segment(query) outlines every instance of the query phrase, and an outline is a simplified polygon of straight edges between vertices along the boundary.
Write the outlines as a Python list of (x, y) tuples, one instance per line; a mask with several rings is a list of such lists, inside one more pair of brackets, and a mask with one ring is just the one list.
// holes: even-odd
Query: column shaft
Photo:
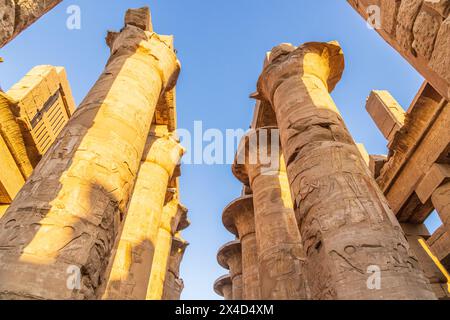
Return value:
[(240, 239), (242, 247), (242, 258), (243, 280), (243, 300), (261, 300), (261, 294), (259, 277), (258, 260), (257, 248), (256, 233), (254, 232), (246, 235)]
[[(259, 94), (271, 102), (277, 117), (290, 185), (295, 204), (295, 209), (306, 256), (306, 275), (312, 299), (431, 299), (435, 298), (409, 246), (393, 213), (368, 170), (329, 93), (334, 87), (342, 74), (344, 62), (341, 47), (336, 43), (308, 43), (298, 48), (288, 45), (281, 45), (272, 51), (269, 64), (264, 70), (258, 85)], [(377, 276), (381, 281), (381, 287), (374, 280)]]
[[(132, 191), (157, 103), (163, 89), (174, 84), (180, 66), (173, 51), (152, 32), (128, 25), (115, 38), (111, 47), (111, 56), (103, 73), (35, 170), (0, 222), (0, 247), (8, 249), (0, 251), (0, 298), (80, 299), (94, 299), (102, 278)], [(74, 285), (68, 285), (68, 269), (78, 269), (81, 279)]]
[(289, 300), (306, 299), (305, 285), (302, 274), (302, 248), (300, 236), (295, 217), (286, 172), (273, 172), (273, 174), (263, 174), (256, 177), (252, 182), (254, 200), (256, 235), (258, 247), (258, 254), (261, 294), (262, 300)]
[(172, 222), (179, 212), (179, 200), (175, 198), (164, 206), (162, 220), (158, 232), (156, 243), (156, 248), (153, 259), (151, 272), (146, 295), (146, 300), (161, 300), (163, 296), (165, 279), (167, 274), (172, 245), (172, 240), (174, 235), (174, 231), (171, 226)]

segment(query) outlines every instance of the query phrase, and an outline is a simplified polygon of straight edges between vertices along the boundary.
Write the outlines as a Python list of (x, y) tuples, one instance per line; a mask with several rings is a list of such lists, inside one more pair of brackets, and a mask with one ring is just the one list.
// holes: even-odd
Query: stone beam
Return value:
[(243, 298), (242, 259), (242, 249), (240, 241), (235, 241), (228, 243), (221, 248), (220, 247), (217, 257), (218, 263), (225, 269), (229, 270), (232, 283), (232, 300), (242, 300)]
[[(111, 44), (111, 56), (103, 73), (33, 173), (33, 178), (29, 179), (0, 221), (0, 246), (9, 249), (0, 251), (0, 298), (67, 299), (94, 299), (107, 266), (110, 255), (129, 202), (158, 100), (162, 93), (175, 85), (180, 66), (175, 54), (156, 34), (129, 25), (125, 27)], [(72, 290), (67, 287), (67, 270), (69, 266), (76, 266), (82, 271), (81, 290)]]
[(395, 138), (390, 145), (390, 153), (386, 163), (383, 167), (377, 181), (398, 219), (402, 222), (423, 223), (434, 209), (430, 201), (426, 202), (420, 201), (417, 192), (417, 188), (421, 181), (435, 163), (450, 163), (449, 149), (450, 145), (450, 104), (435, 90), (428, 84), (424, 84), (418, 93), (407, 113), (404, 126), (397, 133)]
[(255, 216), (253, 202), (253, 196), (250, 195), (239, 198), (228, 205), (223, 211), (222, 220), (224, 225), (227, 230), (239, 238), (242, 248), (242, 262), (243, 284), (243, 300), (259, 300), (261, 296), (258, 263), (258, 258), (255, 225)]
[(296, 220), (284, 160), (280, 152), (280, 146), (278, 130), (276, 127), (266, 127), (251, 131), (243, 138), (239, 147), (233, 167), (233, 173), (241, 182), (249, 184), (253, 192), (257, 246), (261, 292), (261, 300), (301, 300), (307, 298), (306, 284), (303, 275), (303, 249), (299, 231), (296, 224)]
[(405, 111), (400, 105), (392, 96), (388, 91), (372, 91), (366, 103), (366, 109), (385, 138), (389, 141), (393, 140), (396, 132), (399, 131), (404, 124), (405, 118)]
[[(344, 68), (344, 60), (341, 46), (336, 42), (323, 43), (313, 42), (304, 44), (297, 48), (291, 45), (281, 45), (273, 49), (270, 58), (270, 63), (263, 71), (258, 83), (258, 92), (261, 98), (270, 102), (276, 113), (294, 206), (306, 256), (305, 273), (312, 299), (436, 299), (407, 242), (394, 215), (363, 160), (330, 94), (340, 79)], [(367, 271), (375, 264), (381, 268), (385, 280), (380, 290), (370, 290), (367, 285)], [(391, 262), (395, 256), (395, 267)]]
[(217, 295), (224, 297), (225, 300), (232, 300), (232, 283), (230, 275), (225, 275), (216, 280), (214, 284), (214, 290)]
[[(450, 47), (447, 42), (450, 37), (450, 6), (448, 0), (346, 0), (366, 21), (378, 19), (378, 25), (375, 29), (382, 38), (405, 58), (439, 93), (448, 100), (450, 99), (450, 57)], [(374, 8), (379, 8), (380, 17), (376, 15)]]
[(63, 0), (7, 0), (1, 2), (0, 8), (0, 12), (2, 12), (2, 16), (0, 18), (0, 48), (1, 48), (13, 39), (20, 33)]

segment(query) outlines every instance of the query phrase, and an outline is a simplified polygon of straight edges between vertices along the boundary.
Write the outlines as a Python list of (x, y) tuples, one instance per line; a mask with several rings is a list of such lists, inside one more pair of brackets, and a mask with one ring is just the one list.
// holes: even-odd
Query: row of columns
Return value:
[[(271, 158), (273, 143), (262, 145), (258, 137), (251, 139), (255, 132), (246, 136), (238, 152), (246, 155), (244, 163), (235, 163), (233, 171), (240, 180), (252, 188), (253, 195), (246, 197), (247, 206), (232, 204), (224, 211), (224, 225), (240, 239), (242, 250), (243, 298), (282, 299), (436, 299), (397, 220), (378, 187), (351, 136), (330, 94), (340, 79), (344, 68), (343, 54), (338, 42), (318, 43), (313, 42), (297, 47), (285, 43), (273, 49), (258, 82), (258, 92), (252, 96), (271, 105), (276, 115), (281, 143), (281, 154)], [(268, 155), (272, 163), (248, 162), (253, 151), (246, 146), (250, 140), (258, 140), (256, 154)], [(373, 287), (369, 282), (373, 273), (380, 278), (381, 285)], [(273, 158), (279, 160), (278, 170), (273, 170)]]
[(124, 28), (118, 33), (109, 32), (107, 41), (112, 51), (106, 68), (28, 180), (0, 221), (0, 289), (0, 299), (162, 299), (174, 237), (186, 225), (186, 210), (179, 202), (175, 169), (184, 151), (166, 126), (153, 126), (158, 101), (164, 93), (174, 88), (181, 67), (172, 46), (165, 38), (153, 32), (149, 8), (127, 10)]

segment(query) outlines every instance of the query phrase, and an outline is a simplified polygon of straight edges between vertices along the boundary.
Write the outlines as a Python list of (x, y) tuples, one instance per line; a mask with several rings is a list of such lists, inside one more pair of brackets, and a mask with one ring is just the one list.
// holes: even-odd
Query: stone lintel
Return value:
[(125, 15), (125, 20), (124, 22), (125, 26), (130, 25), (132, 25), (141, 29), (145, 31), (148, 31), (153, 32), (153, 28), (150, 9), (149, 7), (141, 7), (143, 8), (133, 9), (128, 9)]
[(428, 202), (425, 206), (414, 193), (421, 180), (428, 172), (433, 164), (438, 162), (443, 163), (450, 162), (448, 155), (450, 140), (450, 131), (448, 130), (450, 118), (450, 104), (433, 88), (428, 84), (424, 84), (417, 95), (408, 111), (404, 125), (397, 133), (390, 146), (390, 153), (381, 173), (377, 180), (391, 207), (401, 222), (423, 222), (431, 211)]
[(435, 190), (447, 180), (450, 179), (450, 164), (434, 164), (428, 172), (420, 182), (416, 189), (417, 194), (422, 203), (426, 203), (431, 197)]
[(242, 258), (242, 251), (241, 244), (239, 240), (237, 240), (228, 243), (221, 247), (218, 252), (217, 256), (217, 260), (220, 266), (221, 266), (225, 269), (229, 270), (233, 273), (242, 273), (242, 270), (231, 270), (233, 269), (233, 265), (232, 260), (236, 259), (241, 260)]
[[(409, 1), (389, 0), (375, 0), (371, 1), (365, 0), (346, 0), (361, 16), (366, 21), (368, 21), (370, 12), (367, 8), (371, 5), (377, 5), (381, 10), (382, 23), (380, 28), (375, 28), (375, 30), (386, 42), (398, 52), (443, 96), (450, 100), (450, 74), (448, 70), (448, 45), (450, 18), (436, 18), (434, 13), (430, 13), (428, 6), (423, 6), (420, 0)], [(443, 12), (445, 14), (448, 10), (445, 3)], [(436, 3), (441, 1), (429, 0), (428, 3)], [(425, 57), (422, 52), (425, 49), (427, 53)], [(440, 13), (438, 8), (436, 14)]]
[(387, 91), (373, 90), (367, 100), (366, 109), (385, 138), (390, 142), (394, 137), (396, 132), (404, 125), (405, 117), (405, 111), (390, 93)]
[(248, 196), (240, 197), (229, 204), (223, 211), (222, 220), (225, 227), (229, 232), (241, 239), (246, 235), (250, 233), (255, 232), (254, 213), (253, 202), (253, 194)]
[(232, 287), (232, 283), (231, 276), (229, 275), (224, 275), (215, 281), (214, 286), (214, 292), (220, 296), (225, 297), (224, 288), (227, 287), (231, 288)]

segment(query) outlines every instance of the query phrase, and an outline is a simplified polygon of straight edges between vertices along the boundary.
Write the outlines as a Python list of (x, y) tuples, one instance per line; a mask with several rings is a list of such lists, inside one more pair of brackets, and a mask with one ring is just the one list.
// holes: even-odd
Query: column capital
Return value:
[(122, 52), (133, 53), (139, 51), (144, 52), (153, 58), (153, 63), (159, 70), (163, 86), (166, 91), (172, 89), (176, 83), (181, 70), (181, 66), (175, 52), (172, 47), (167, 41), (167, 37), (161, 36), (152, 31), (151, 20), (147, 14), (140, 14), (135, 11), (136, 14), (131, 15), (128, 11), (125, 18), (125, 25), (120, 33), (109, 31), (105, 41), (111, 50), (111, 55), (119, 54)]
[(240, 143), (236, 154), (234, 163), (232, 167), (232, 171), (236, 178), (242, 182), (245, 186), (251, 186), (252, 181), (261, 174), (265, 173), (269, 174), (283, 169), (285, 167), (281, 163), (281, 146), (278, 128), (274, 126), (269, 126), (251, 130), (251, 131), (244, 135)]
[(258, 81), (258, 98), (272, 102), (274, 93), (283, 82), (287, 78), (298, 73), (299, 77), (314, 76), (320, 79), (328, 91), (331, 92), (339, 81), (342, 75), (344, 68), (344, 57), (342, 49), (340, 45), (337, 41), (332, 41), (327, 43), (319, 42), (309, 42), (297, 47), (287, 44), (282, 44), (273, 48), (267, 65), (264, 69)]
[(253, 195), (249, 195), (237, 199), (230, 203), (223, 211), (222, 220), (225, 227), (228, 231), (238, 237), (242, 240), (247, 234), (255, 233), (255, 225), (254, 214), (253, 199)]
[(232, 285), (232, 281), (230, 275), (224, 275), (215, 281), (214, 286), (214, 290), (216, 294), (225, 298), (225, 299), (230, 298)]
[(242, 249), (240, 241), (236, 240), (228, 243), (221, 247), (218, 252), (217, 256), (217, 260), (220, 266), (221, 266), (225, 269), (230, 270), (230, 274), (232, 279), (234, 279), (234, 277), (242, 274)]
[(144, 152), (143, 161), (147, 162), (151, 162), (159, 165), (165, 169), (169, 175), (171, 177), (185, 152), (185, 150), (177, 140), (171, 135), (158, 136), (152, 133), (148, 137)]

